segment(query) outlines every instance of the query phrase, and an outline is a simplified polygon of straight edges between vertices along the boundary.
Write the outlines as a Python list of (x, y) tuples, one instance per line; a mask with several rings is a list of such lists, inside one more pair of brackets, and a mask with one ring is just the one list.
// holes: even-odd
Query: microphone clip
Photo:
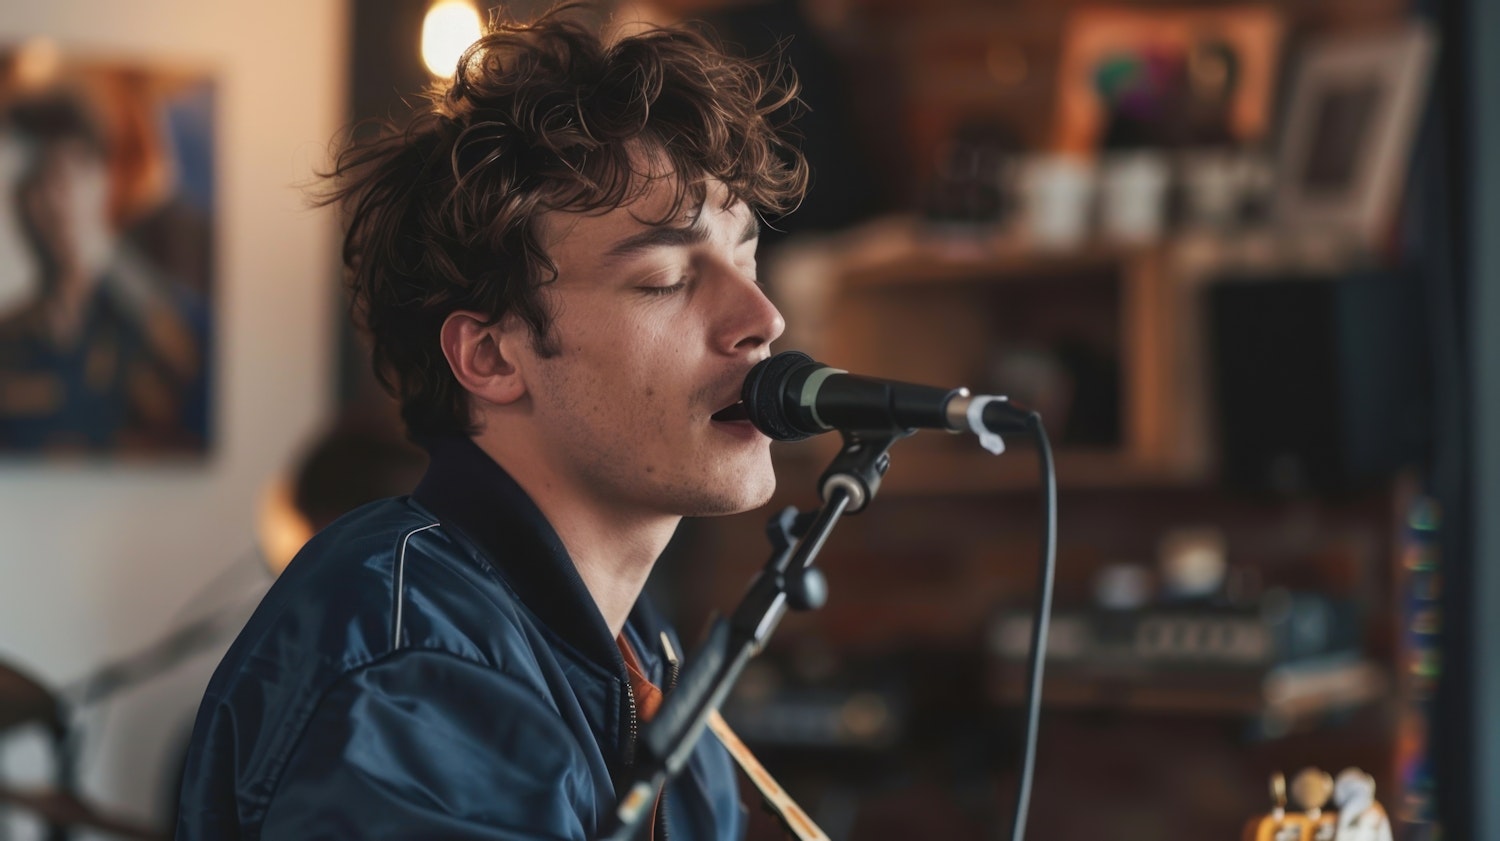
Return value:
[(890, 464), (889, 448), (897, 441), (912, 435), (915, 430), (860, 431), (840, 430), (844, 443), (842, 449), (819, 479), (819, 494), (826, 504), (836, 488), (843, 488), (850, 498), (845, 513), (858, 513), (873, 499)]

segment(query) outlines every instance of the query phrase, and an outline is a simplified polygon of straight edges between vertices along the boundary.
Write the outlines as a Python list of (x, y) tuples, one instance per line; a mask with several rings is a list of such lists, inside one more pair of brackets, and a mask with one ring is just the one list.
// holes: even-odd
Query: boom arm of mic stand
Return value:
[[(662, 785), (682, 769), (703, 731), (710, 713), (721, 705), (751, 657), (760, 652), (789, 607), (816, 610), (827, 598), (821, 573), (810, 567), (838, 520), (849, 510), (863, 508), (878, 488), (878, 476), (886, 471), (888, 447), (904, 433), (869, 438), (845, 437), (845, 448), (821, 481), (826, 501), (810, 518), (791, 507), (778, 513), (766, 527), (773, 546), (772, 556), (730, 618), (716, 621), (695, 656), (687, 663), (677, 685), (642, 732), (636, 761), (615, 811), (607, 817), (600, 841), (633, 841), (646, 824)], [(830, 480), (850, 473), (843, 481)], [(855, 499), (861, 487), (864, 498)]]

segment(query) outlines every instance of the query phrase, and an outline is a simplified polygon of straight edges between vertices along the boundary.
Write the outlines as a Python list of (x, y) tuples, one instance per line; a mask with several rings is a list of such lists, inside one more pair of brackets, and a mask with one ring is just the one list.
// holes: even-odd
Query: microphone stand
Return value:
[(889, 464), (888, 448), (914, 431), (895, 429), (843, 434), (844, 446), (819, 481), (823, 506), (807, 514), (789, 506), (771, 518), (766, 530), (772, 545), (771, 557), (730, 618), (716, 620), (695, 657), (687, 663), (676, 687), (641, 733), (634, 765), (616, 810), (606, 818), (600, 841), (633, 841), (647, 823), (663, 785), (681, 770), (701, 735), (710, 713), (720, 707), (749, 660), (761, 651), (788, 609), (815, 610), (827, 601), (826, 577), (811, 566), (841, 516), (860, 512), (875, 495)]

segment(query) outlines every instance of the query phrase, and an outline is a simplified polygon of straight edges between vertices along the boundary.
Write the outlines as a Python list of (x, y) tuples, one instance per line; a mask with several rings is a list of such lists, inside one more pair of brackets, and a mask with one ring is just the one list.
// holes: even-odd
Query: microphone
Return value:
[(835, 429), (855, 433), (905, 433), (926, 428), (976, 433), (987, 450), (998, 454), (1004, 447), (999, 434), (1024, 431), (1034, 413), (999, 396), (972, 396), (966, 388), (948, 389), (858, 376), (817, 362), (802, 352), (786, 351), (759, 362), (748, 374), (741, 392), (744, 410), (752, 424), (773, 440), (795, 441)]

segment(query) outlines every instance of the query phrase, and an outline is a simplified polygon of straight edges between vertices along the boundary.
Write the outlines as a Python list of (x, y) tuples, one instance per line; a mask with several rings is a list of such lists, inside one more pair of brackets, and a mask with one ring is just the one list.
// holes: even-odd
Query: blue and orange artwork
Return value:
[(66, 56), (50, 44), (30, 43), (9, 51), (0, 80), (0, 457), (198, 455), (210, 446), (211, 414), (215, 85), (207, 74), (155, 66)]

